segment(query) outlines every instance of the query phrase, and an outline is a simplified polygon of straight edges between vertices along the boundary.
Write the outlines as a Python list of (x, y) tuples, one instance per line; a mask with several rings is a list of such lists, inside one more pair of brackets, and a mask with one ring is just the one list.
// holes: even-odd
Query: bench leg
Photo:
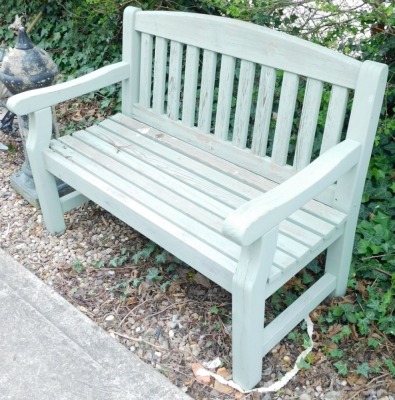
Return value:
[(349, 221), (345, 228), (345, 232), (330, 246), (329, 246), (327, 251), (325, 271), (336, 277), (336, 288), (331, 296), (334, 297), (343, 296), (346, 292), (352, 256), (353, 246), (355, 234), (355, 225)]
[(271, 268), (277, 241), (278, 231), (277, 227), (269, 231), (266, 235), (249, 246), (243, 248), (237, 269), (233, 279), (232, 296), (232, 343), (233, 365), (233, 380), (244, 389), (252, 389), (262, 378), (263, 337), (265, 302), (265, 288), (268, 276)]
[(52, 133), (52, 112), (50, 107), (36, 112), (29, 116), (29, 133), (27, 141), (26, 148), (28, 155), (34, 180), (45, 225), (48, 231), (54, 234), (63, 232), (66, 228), (63, 216), (63, 212), (56, 184), (55, 177), (46, 170), (43, 158), (42, 152), (48, 148)]

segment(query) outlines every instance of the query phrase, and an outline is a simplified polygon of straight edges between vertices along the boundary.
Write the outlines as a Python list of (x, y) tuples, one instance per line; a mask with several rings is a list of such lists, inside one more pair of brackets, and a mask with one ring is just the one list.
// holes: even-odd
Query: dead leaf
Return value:
[(215, 381), (214, 384), (214, 389), (221, 393), (226, 394), (232, 393), (234, 389), (229, 386), (223, 384), (217, 381)]
[(355, 341), (359, 341), (359, 337), (357, 332), (356, 329), (355, 325), (351, 325), (351, 330), (352, 336)]
[(342, 329), (342, 325), (338, 324), (334, 324), (329, 327), (327, 334), (328, 337), (331, 337), (335, 335), (341, 331)]
[(193, 278), (195, 282), (196, 283), (201, 285), (208, 289), (212, 286), (211, 285), (210, 280), (200, 273), (199, 272), (195, 274)]
[(245, 394), (241, 392), (237, 391), (235, 393), (235, 399), (238, 400), (245, 398)]
[(191, 366), (191, 368), (196, 379), (196, 380), (200, 382), (208, 385), (211, 381), (211, 377), (210, 376), (202, 375), (200, 372), (199, 374), (199, 370), (204, 370), (204, 366), (203, 368), (202, 364), (196, 363), (192, 363)]
[(220, 369), (219, 367), (216, 373), (222, 377), (226, 379), (228, 379), (230, 374), (228, 370), (224, 367), (221, 367)]
[(81, 114), (79, 113), (81, 112), (76, 112), (71, 118), (74, 122), (78, 122), (82, 120), (83, 118)]
[(393, 383), (390, 383), (387, 389), (389, 393), (395, 393), (395, 382), (391, 382)]

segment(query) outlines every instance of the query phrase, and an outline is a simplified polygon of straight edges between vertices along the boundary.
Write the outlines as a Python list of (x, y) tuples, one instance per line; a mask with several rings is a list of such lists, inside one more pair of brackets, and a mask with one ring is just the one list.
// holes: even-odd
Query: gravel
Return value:
[[(50, 235), (43, 226), (41, 213), (14, 192), (9, 183), (10, 176), (18, 170), (23, 160), (21, 145), (17, 138), (5, 135), (0, 130), (0, 142), (10, 147), (9, 151), (0, 151), (0, 246), (68, 300), (116, 339), (146, 362), (161, 371), (175, 384), (196, 399), (302, 399), (366, 399), (395, 400), (385, 385), (372, 388), (351, 386), (335, 373), (330, 363), (325, 360), (298, 374), (291, 382), (276, 394), (259, 394), (222, 393), (212, 380), (210, 385), (199, 383), (192, 372), (191, 364), (207, 362), (219, 357), (227, 370), (231, 372), (231, 336), (228, 318), (230, 311), (230, 295), (170, 256), (165, 254), (166, 262), (155, 263), (155, 254), (163, 254), (157, 247), (148, 259), (133, 260), (133, 256), (150, 246), (147, 239), (95, 205), (80, 208), (66, 215), (67, 231), (60, 235)], [(264, 360), (262, 385), (266, 386), (288, 371), (301, 350), (292, 343), (280, 343)], [(154, 268), (159, 275), (156, 281), (147, 279), (147, 271)]]

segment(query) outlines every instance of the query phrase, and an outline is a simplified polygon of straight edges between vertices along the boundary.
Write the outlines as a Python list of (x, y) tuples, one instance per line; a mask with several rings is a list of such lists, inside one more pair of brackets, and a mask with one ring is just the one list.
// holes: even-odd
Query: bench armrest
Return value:
[(357, 164), (360, 156), (361, 144), (352, 140), (345, 140), (327, 151), (303, 169), (290, 178), (273, 189), (244, 204), (230, 214), (224, 222), (222, 230), (224, 235), (242, 245), (248, 246), (293, 213), (328, 187)]
[(25, 115), (54, 105), (73, 98), (92, 92), (129, 78), (130, 72), (130, 65), (125, 62), (120, 62), (103, 67), (97, 70), (75, 79), (48, 87), (36, 89), (18, 94), (11, 97), (7, 103), (7, 108), (14, 113), (18, 115)]

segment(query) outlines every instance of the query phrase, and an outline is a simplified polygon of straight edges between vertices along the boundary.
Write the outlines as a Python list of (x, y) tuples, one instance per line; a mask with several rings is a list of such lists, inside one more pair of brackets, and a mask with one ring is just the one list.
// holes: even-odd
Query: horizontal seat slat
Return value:
[[(155, 163), (152, 165), (142, 152), (138, 153), (125, 150), (121, 152), (115, 153), (113, 148), (108, 146), (108, 141), (100, 140), (100, 136), (78, 134), (74, 136), (87, 144), (93, 143), (96, 148), (105, 153), (113, 156), (117, 153), (117, 160), (127, 166), (130, 164), (130, 168), (137, 172), (141, 179), (147, 179), (143, 176), (149, 176), (151, 180), (159, 183), (161, 187), (169, 189), (175, 194), (190, 201), (192, 203), (198, 204), (200, 208), (204, 208), (212, 214), (218, 216), (223, 217), (228, 214), (232, 207), (219, 200), (216, 192), (207, 194), (198, 190), (195, 186), (190, 185), (191, 180), (187, 181), (177, 169), (177, 174), (173, 174), (174, 168), (170, 168), (157, 169)], [(131, 154), (139, 154), (133, 159), (133, 163), (130, 163), (131, 158)]]
[[(111, 121), (104, 121), (100, 126), (104, 127), (118, 136), (121, 146), (129, 146), (124, 148), (125, 151), (131, 152), (136, 148), (141, 147), (142, 151), (148, 151), (153, 153), (149, 160), (160, 159), (163, 164), (163, 168), (170, 163), (174, 165), (174, 174), (177, 170), (182, 171), (182, 175), (187, 174), (189, 170), (194, 178), (191, 182), (192, 176), (185, 176), (185, 179), (190, 181), (190, 184), (198, 186), (200, 181), (205, 183), (199, 190), (207, 191), (212, 194), (217, 192), (220, 199), (223, 195), (228, 198), (228, 204), (238, 206), (241, 201), (254, 197), (262, 193), (260, 190), (254, 188), (249, 185), (242, 182), (230, 175), (227, 171), (215, 170), (207, 166), (203, 158), (199, 160), (195, 160), (183, 154), (183, 152), (175, 149), (164, 147), (161, 142), (162, 136), (159, 136), (153, 140), (148, 139), (145, 135), (139, 132), (133, 132), (118, 125), (114, 125)], [(94, 127), (89, 131), (101, 133), (105, 140), (105, 133), (97, 130), (99, 127)]]

